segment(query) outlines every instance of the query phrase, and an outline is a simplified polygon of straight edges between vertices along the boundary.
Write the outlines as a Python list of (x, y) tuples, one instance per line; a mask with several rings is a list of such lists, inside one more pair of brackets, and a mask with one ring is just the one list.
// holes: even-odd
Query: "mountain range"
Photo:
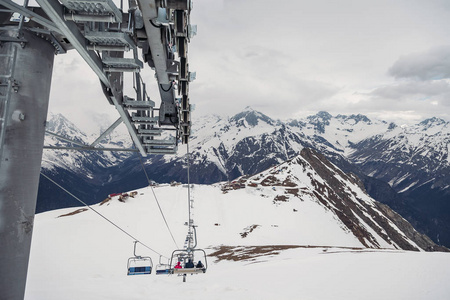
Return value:
[[(209, 184), (222, 181), (231, 181), (240, 176), (255, 174), (284, 162), (300, 154), (303, 148), (315, 149), (347, 174), (355, 174), (360, 178), (369, 194), (379, 202), (387, 204), (411, 222), (419, 231), (428, 235), (438, 244), (450, 246), (450, 186), (449, 153), (450, 123), (441, 119), (431, 118), (412, 126), (401, 125), (380, 120), (374, 120), (362, 115), (332, 115), (326, 112), (321, 112), (303, 119), (283, 121), (273, 119), (249, 107), (240, 113), (228, 118), (211, 115), (198, 118), (192, 126), (193, 130), (189, 148), (190, 181), (196, 183)], [(43, 158), (43, 172), (56, 179), (64, 186), (70, 186), (71, 190), (95, 203), (101, 201), (110, 193), (124, 191), (148, 185), (147, 176), (158, 183), (176, 181), (187, 182), (187, 168), (186, 148), (180, 147), (178, 156), (152, 156), (142, 160), (138, 155), (128, 153), (55, 151), (45, 150)], [(37, 211), (78, 205), (44, 178), (41, 180)], [(82, 133), (62, 115), (53, 115), (48, 122), (48, 128), (88, 145), (94, 138)], [(131, 147), (130, 139), (124, 134), (102, 141), (101, 145)], [(69, 144), (64, 141), (59, 141), (53, 136), (46, 136), (46, 144)], [(50, 199), (64, 199), (56, 203)]]

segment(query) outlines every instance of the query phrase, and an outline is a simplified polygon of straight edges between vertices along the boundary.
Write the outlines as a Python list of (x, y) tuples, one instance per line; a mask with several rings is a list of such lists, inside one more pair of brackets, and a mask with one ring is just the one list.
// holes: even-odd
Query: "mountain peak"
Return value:
[(440, 118), (434, 117), (426, 119), (418, 124), (428, 128), (432, 126), (437, 126), (442, 125), (448, 122)]
[(350, 120), (356, 122), (353, 124), (356, 124), (360, 122), (363, 122), (369, 124), (371, 123), (371, 121), (367, 116), (360, 114), (354, 115), (356, 114), (352, 114), (348, 116), (339, 114), (335, 117), (341, 119), (348, 121)]
[(330, 120), (333, 116), (329, 113), (325, 111), (320, 111), (315, 115), (320, 118), (321, 118), (325, 121), (326, 120)]
[(309, 116), (307, 118), (310, 123), (314, 125), (316, 130), (320, 133), (325, 133), (325, 126), (329, 125), (330, 123), (329, 121), (331, 120), (333, 116), (327, 112), (325, 111), (321, 111), (316, 114), (317, 115)]
[(246, 124), (250, 126), (251, 127), (257, 126), (259, 124), (259, 120), (271, 125), (275, 124), (275, 123), (271, 118), (260, 112), (259, 112), (248, 106), (243, 110), (243, 111), (237, 114), (230, 118), (230, 121), (235, 122), (236, 122), (238, 126), (242, 126), (247, 127)]
[(86, 138), (86, 135), (73, 123), (66, 118), (66, 117), (59, 113), (55, 114), (49, 114), (49, 118), (46, 126), (49, 131), (68, 137), (74, 137), (78, 142)]

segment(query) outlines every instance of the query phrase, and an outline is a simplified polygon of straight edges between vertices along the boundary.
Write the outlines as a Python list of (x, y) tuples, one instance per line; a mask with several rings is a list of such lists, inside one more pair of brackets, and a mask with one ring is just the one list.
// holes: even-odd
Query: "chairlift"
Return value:
[(128, 260), (127, 269), (128, 270), (127, 275), (144, 275), (151, 274), (151, 273), (153, 266), (152, 259), (148, 256), (142, 256), (136, 255), (136, 245), (137, 241), (134, 241), (134, 257), (130, 257)]
[[(207, 269), (207, 257), (206, 252), (202, 249), (194, 249), (197, 245), (197, 239), (195, 225), (191, 225), (193, 232), (190, 231), (186, 240), (188, 243), (187, 249), (182, 249), (174, 250), (171, 257), (170, 264), (171, 269), (171, 274), (176, 274), (184, 276), (183, 281), (185, 282), (187, 274), (198, 274), (205, 273)], [(193, 246), (192, 244), (191, 246), (192, 236), (195, 242)]]
[(168, 262), (165, 264), (161, 262), (161, 260), (162, 256), (160, 254), (159, 262), (157, 266), (156, 267), (156, 275), (166, 275), (171, 274), (170, 262), (168, 258)]
[[(174, 250), (171, 257), (170, 265), (171, 269), (171, 274), (177, 274), (181, 275), (192, 274), (198, 274), (205, 273), (207, 269), (207, 259), (206, 252), (202, 249), (180, 249), (178, 250)], [(181, 268), (176, 268), (177, 262), (180, 262)]]

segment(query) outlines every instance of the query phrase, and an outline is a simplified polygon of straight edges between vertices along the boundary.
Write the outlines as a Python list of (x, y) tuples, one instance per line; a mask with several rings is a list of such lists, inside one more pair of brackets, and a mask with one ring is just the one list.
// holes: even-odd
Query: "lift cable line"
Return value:
[[(189, 143), (186, 143), (187, 151), (186, 155), (187, 161), (187, 173), (188, 193), (188, 217), (189, 217), (188, 221), (188, 225), (189, 229), (188, 234), (192, 233), (191, 232), (191, 228), (193, 227), (193, 221), (191, 215), (191, 201), (190, 188), (191, 190), (190, 183), (190, 160)], [(191, 239), (189, 239), (188, 249), (191, 248), (191, 243), (192, 243)]]
[(119, 226), (92, 207), (74, 195), (66, 189), (56, 182), (43, 173), (41, 172), (40, 174), (65, 192), (78, 201), (104, 219), (118, 229), (131, 238), (136, 242), (139, 243), (148, 249), (155, 253), (159, 255), (167, 258), (168, 257), (164, 256), (155, 250), (148, 246)]
[[(169, 265), (170, 270), (165, 270), (172, 274), (178, 274), (179, 276), (183, 276), (183, 282), (186, 282), (186, 278), (187, 274), (198, 274), (205, 273), (207, 269), (207, 257), (206, 252), (202, 249), (196, 249), (197, 245), (197, 235), (195, 226), (193, 221), (191, 209), (193, 201), (191, 198), (190, 173), (190, 162), (189, 143), (186, 142), (187, 149), (186, 158), (188, 188), (188, 217), (189, 219), (187, 223), (188, 227), (188, 231), (185, 242), (184, 248), (175, 250), (172, 253)], [(193, 263), (198, 260), (197, 264)], [(182, 262), (184, 266), (180, 266)], [(165, 274), (162, 271), (161, 274)]]
[(164, 214), (160, 205), (157, 197), (153, 187), (151, 183), (147, 173), (143, 164), (141, 156), (139, 156), (140, 161), (141, 165), (146, 177), (152, 192), (159, 209), (160, 212), (167, 228), (176, 247), (178, 248), (178, 246), (170, 228)]

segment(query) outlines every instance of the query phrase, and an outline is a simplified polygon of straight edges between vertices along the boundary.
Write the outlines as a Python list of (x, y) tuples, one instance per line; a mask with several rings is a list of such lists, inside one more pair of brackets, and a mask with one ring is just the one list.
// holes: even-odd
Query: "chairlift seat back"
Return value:
[(132, 267), (128, 268), (128, 274), (126, 275), (138, 275), (151, 274), (151, 267), (149, 266), (141, 266), (139, 267)]
[(170, 269), (159, 269), (161, 270), (156, 270), (156, 275), (165, 275), (170, 274)]

